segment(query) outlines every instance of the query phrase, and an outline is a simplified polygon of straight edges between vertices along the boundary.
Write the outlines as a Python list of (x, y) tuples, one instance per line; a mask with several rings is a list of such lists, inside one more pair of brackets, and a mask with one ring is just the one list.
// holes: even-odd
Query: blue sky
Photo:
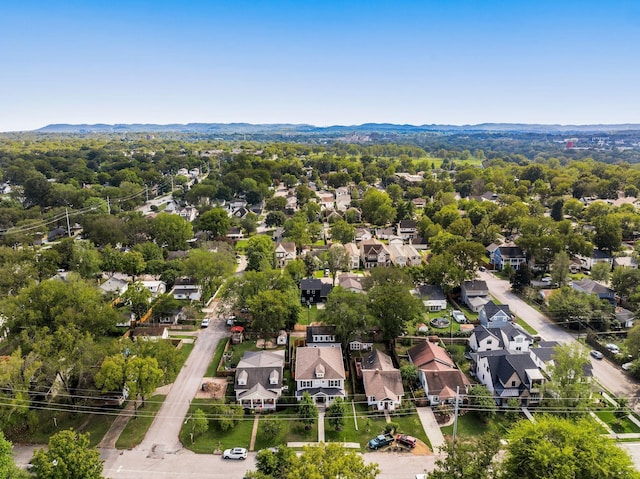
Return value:
[(384, 122), (417, 124), (465, 124), (503, 122), (578, 124), (597, 123), (640, 123), (640, 7), (636, 1), (530, 1), (464, 0), (380, 1), (282, 0), (260, 1), (119, 0), (105, 1), (24, 0), (3, 2), (0, 11), (0, 131), (32, 130), (50, 123), (176, 123), (199, 122), (304, 123), (322, 125)]

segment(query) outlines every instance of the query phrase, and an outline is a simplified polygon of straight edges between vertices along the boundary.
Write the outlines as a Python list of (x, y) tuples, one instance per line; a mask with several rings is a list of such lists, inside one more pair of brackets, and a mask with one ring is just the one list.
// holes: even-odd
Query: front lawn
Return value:
[(137, 417), (131, 417), (116, 443), (116, 449), (129, 449), (135, 447), (143, 440), (157, 413), (166, 398), (166, 395), (155, 395), (145, 401), (145, 407), (138, 407)]
[(307, 307), (306, 305), (303, 305), (300, 310), (298, 324), (304, 325), (308, 325), (314, 322), (317, 322), (318, 313), (319, 311), (316, 305), (311, 305), (311, 307)]
[(595, 411), (596, 416), (608, 425), (614, 432), (619, 434), (628, 433), (640, 433), (640, 428), (626, 416), (619, 418), (615, 417), (614, 411), (607, 410)]

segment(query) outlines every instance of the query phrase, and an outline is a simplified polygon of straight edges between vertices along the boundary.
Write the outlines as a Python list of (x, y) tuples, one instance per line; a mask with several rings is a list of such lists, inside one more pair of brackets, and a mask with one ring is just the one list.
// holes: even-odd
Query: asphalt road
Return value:
[[(533, 327), (544, 340), (565, 343), (577, 343), (575, 336), (553, 322), (543, 314), (530, 306), (511, 291), (511, 286), (509, 282), (498, 278), (491, 273), (487, 271), (478, 273), (480, 279), (486, 281), (491, 294), (503, 304), (508, 304), (512, 312)], [(615, 395), (635, 398), (639, 396), (640, 388), (639, 384), (628, 376), (616, 365), (605, 359), (599, 360), (589, 357), (593, 367), (594, 376), (603, 387)], [(636, 402), (632, 399), (632, 403)]]

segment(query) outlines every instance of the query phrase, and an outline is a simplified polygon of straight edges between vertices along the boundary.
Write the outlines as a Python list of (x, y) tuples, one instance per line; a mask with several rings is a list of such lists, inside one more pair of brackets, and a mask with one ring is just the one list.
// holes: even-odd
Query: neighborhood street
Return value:
[[(511, 311), (517, 316), (533, 327), (544, 340), (568, 343), (576, 341), (575, 336), (551, 321), (546, 316), (530, 306), (511, 291), (511, 286), (509, 282), (498, 278), (488, 271), (478, 273), (480, 279), (486, 281), (489, 291), (499, 302), (509, 305)], [(639, 385), (627, 375), (616, 365), (605, 359), (597, 360), (589, 356), (593, 368), (594, 376), (601, 385), (615, 395), (636, 398), (640, 389)], [(630, 403), (634, 404), (635, 400), (631, 399)]]

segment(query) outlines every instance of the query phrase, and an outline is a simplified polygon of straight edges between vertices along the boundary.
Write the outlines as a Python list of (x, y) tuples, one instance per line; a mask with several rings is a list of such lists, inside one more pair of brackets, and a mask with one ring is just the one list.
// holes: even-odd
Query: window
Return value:
[(339, 388), (341, 385), (341, 381), (339, 380), (329, 380), (328, 382), (328, 386), (332, 388)]
[(311, 388), (312, 386), (312, 381), (308, 380), (304, 380), (300, 381), (300, 387), (303, 388)]
[(511, 382), (511, 386), (514, 387), (516, 386), (516, 381), (514, 380), (512, 381)]
[(487, 340), (486, 344), (489, 345), (493, 344), (492, 343), (492, 339), (488, 339), (490, 340)]

